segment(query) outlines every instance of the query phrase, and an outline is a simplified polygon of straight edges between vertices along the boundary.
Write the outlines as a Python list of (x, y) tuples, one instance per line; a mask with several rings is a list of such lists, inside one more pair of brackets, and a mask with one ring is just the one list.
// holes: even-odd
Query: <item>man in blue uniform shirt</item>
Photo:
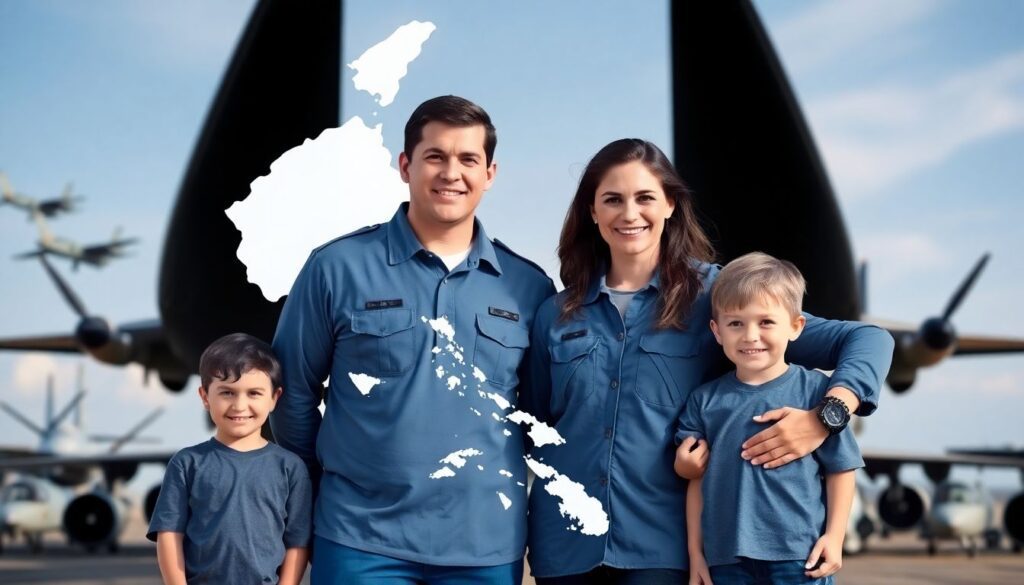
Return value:
[[(555, 291), (552, 282), (539, 268), (488, 238), (474, 212), (495, 177), (495, 132), (488, 115), (479, 106), (453, 95), (421, 103), (406, 125), (404, 151), (398, 159), (402, 180), (409, 184), (410, 198), (387, 224), (364, 228), (314, 250), (293, 286), (280, 319), (273, 346), (282, 363), (286, 390), (270, 421), (278, 443), (303, 457), (320, 492), (315, 507), (315, 547), (312, 583), (356, 583), (376, 579), (382, 583), (520, 583), (526, 533), (526, 474), (522, 434), (505, 417), (516, 401), (520, 364), (529, 345), (529, 331), (537, 306)], [(323, 398), (327, 406), (322, 418), (318, 410)]]

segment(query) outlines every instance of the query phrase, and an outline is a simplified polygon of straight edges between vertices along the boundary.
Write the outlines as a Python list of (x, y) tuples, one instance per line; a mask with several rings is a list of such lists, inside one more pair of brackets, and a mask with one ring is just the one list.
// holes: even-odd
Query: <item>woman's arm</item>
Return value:
[(163, 580), (164, 585), (187, 585), (185, 571), (183, 547), (183, 533), (162, 531), (157, 534), (157, 550), (158, 564)]
[(279, 585), (299, 585), (304, 574), (308, 561), (309, 556), (307, 548), (290, 548), (286, 550), (285, 556), (280, 569), (279, 580)]

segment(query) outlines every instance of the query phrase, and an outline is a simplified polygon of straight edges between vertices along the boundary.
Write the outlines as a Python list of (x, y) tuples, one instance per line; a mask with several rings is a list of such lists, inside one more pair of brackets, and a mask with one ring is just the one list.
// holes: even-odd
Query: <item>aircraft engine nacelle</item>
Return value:
[(890, 369), (885, 381), (895, 394), (902, 394), (911, 388), (915, 382), (917, 370), (911, 367), (900, 367), (898, 360), (894, 357), (893, 365)]
[(143, 505), (144, 512), (147, 524), (151, 522), (152, 518), (161, 489), (161, 484), (156, 484), (146, 494)]
[(65, 487), (73, 487), (81, 485), (85, 483), (90, 479), (91, 471), (87, 466), (65, 465), (61, 465), (47, 470), (45, 474), (48, 478), (56, 484)]
[(928, 496), (925, 492), (915, 487), (897, 484), (889, 487), (880, 494), (878, 502), (878, 514), (888, 527), (894, 530), (908, 530), (917, 526), (923, 518), (930, 503)]
[(186, 373), (185, 377), (178, 377), (160, 373), (159, 378), (162, 385), (167, 389), (174, 392), (179, 392), (184, 389), (188, 381), (188, 376)]
[(118, 539), (124, 527), (128, 509), (128, 502), (103, 492), (94, 492), (79, 496), (68, 504), (63, 517), (63, 526), (70, 542), (82, 545), (91, 550), (99, 546), (104, 546), (116, 551)]
[(1007, 533), (1018, 543), (1024, 543), (1024, 493), (1020, 493), (1015, 496), (1007, 503), (1004, 513), (1004, 526)]
[(104, 463), (103, 468), (104, 476), (108, 485), (112, 485), (119, 480), (126, 483), (134, 477), (138, 470), (139, 465), (138, 462), (120, 462)]

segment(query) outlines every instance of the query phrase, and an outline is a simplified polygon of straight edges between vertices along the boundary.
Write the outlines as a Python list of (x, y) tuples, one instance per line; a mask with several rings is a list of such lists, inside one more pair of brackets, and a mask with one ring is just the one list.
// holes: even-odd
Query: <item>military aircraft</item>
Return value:
[[(87, 312), (70, 288), (52, 278), (80, 320), (74, 334), (0, 340), (0, 349), (84, 352), (107, 364), (139, 363), (171, 390), (181, 390), (197, 367), (200, 353), (213, 339), (238, 330), (271, 339), (284, 301), (269, 302), (247, 278), (246, 268), (236, 257), (241, 235), (223, 211), (248, 195), (252, 179), (267, 174), (270, 164), (287, 150), (339, 124), (342, 2), (296, 3), (279, 0), (260, 0), (253, 10), (221, 82), (184, 175), (166, 234), (158, 286), (159, 319), (117, 326)], [(807, 298), (807, 310), (822, 317), (853, 320), (862, 317), (862, 297), (845, 228), (825, 170), (783, 69), (751, 3), (745, 2), (675, 2), (670, 7), (675, 162), (695, 192), (700, 214), (723, 262), (755, 249), (792, 260), (802, 271), (813, 294)], [(1024, 340), (958, 337), (949, 320), (980, 271), (979, 267), (954, 296), (941, 317), (927, 321), (919, 327), (893, 326), (897, 342), (890, 384), (897, 393), (910, 388), (917, 368), (935, 364), (948, 356), (1024, 351)], [(794, 226), (778, 238), (759, 227), (766, 224)], [(348, 219), (357, 227), (383, 218)]]
[(120, 226), (114, 230), (111, 241), (87, 245), (80, 245), (74, 242), (54, 236), (50, 231), (43, 214), (37, 211), (32, 211), (32, 217), (37, 225), (39, 232), (38, 249), (16, 255), (15, 259), (41, 258), (47, 255), (62, 257), (70, 260), (75, 271), (83, 263), (99, 268), (107, 264), (111, 259), (123, 257), (125, 248), (138, 242), (138, 238), (122, 238)]
[[(154, 410), (127, 431), (119, 435), (85, 435), (81, 419), (81, 404), (86, 392), (81, 386), (79, 373), (79, 387), (73, 398), (55, 416), (52, 377), (48, 381), (44, 423), (40, 426), (9, 404), (0, 401), (0, 409), (40, 437), (37, 448), (0, 447), (0, 476), (7, 472), (19, 472), (23, 475), (6, 487), (0, 496), (0, 536), (23, 535), (31, 550), (38, 552), (42, 546), (42, 535), (47, 531), (64, 530), (70, 543), (79, 544), (92, 551), (102, 546), (113, 552), (118, 549), (118, 539), (131, 503), (119, 493), (122, 485), (130, 481), (142, 463), (167, 463), (174, 451), (139, 453), (120, 453), (121, 448), (128, 443), (152, 442), (139, 434), (163, 412), (161, 408)], [(160, 489), (156, 484), (147, 495), (144, 504), (146, 519), (150, 517)], [(85, 449), (87, 442), (108, 444), (103, 451), (91, 453)], [(74, 422), (68, 420), (73, 414)]]
[(75, 211), (77, 203), (85, 198), (73, 195), (73, 183), (68, 183), (59, 198), (49, 199), (39, 201), (14, 191), (11, 186), (6, 175), (0, 171), (0, 189), (2, 189), (2, 198), (0, 204), (12, 205), (24, 210), (30, 214), (39, 213), (46, 217), (52, 218), (62, 213), (71, 213)]
[[(1024, 457), (1011, 457), (996, 453), (954, 451), (946, 454), (926, 455), (905, 453), (864, 451), (865, 473), (873, 480), (881, 476), (888, 477), (888, 485), (878, 496), (877, 513), (882, 525), (880, 532), (916, 530), (928, 541), (927, 549), (930, 555), (936, 553), (938, 540), (957, 539), (970, 557), (977, 553), (980, 541), (990, 548), (997, 547), (1001, 538), (999, 529), (995, 526), (992, 499), (982, 487), (949, 480), (949, 474), (952, 466), (1016, 468), (1024, 472)], [(1014, 550), (1019, 552), (1024, 541), (1024, 491), (1013, 497), (1004, 509), (1003, 528), (1013, 541)], [(920, 488), (904, 484), (899, 477), (901, 466), (919, 464), (935, 487), (930, 495)], [(859, 535), (863, 541), (876, 530), (873, 525), (861, 524), (858, 528)]]

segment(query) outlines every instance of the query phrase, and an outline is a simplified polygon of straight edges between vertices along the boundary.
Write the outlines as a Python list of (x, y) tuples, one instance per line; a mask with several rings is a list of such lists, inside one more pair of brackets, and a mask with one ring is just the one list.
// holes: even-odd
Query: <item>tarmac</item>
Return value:
[[(872, 539), (869, 550), (865, 554), (844, 558), (844, 567), (837, 576), (837, 582), (847, 585), (897, 585), (1024, 584), (1024, 555), (1012, 552), (1005, 538), (1001, 550), (983, 550), (974, 558), (969, 558), (954, 541), (941, 543), (937, 555), (932, 558), (925, 553), (925, 543), (912, 534), (895, 534), (889, 539)], [(0, 585), (40, 584), (95, 585), (161, 585), (156, 561), (155, 546), (144, 539), (145, 525), (141, 518), (133, 517), (126, 528), (119, 553), (102, 552), (91, 554), (79, 548), (68, 547), (59, 534), (48, 535), (43, 553), (31, 554), (21, 541), (6, 544), (0, 559)], [(533, 580), (527, 576), (523, 585), (533, 585)]]

